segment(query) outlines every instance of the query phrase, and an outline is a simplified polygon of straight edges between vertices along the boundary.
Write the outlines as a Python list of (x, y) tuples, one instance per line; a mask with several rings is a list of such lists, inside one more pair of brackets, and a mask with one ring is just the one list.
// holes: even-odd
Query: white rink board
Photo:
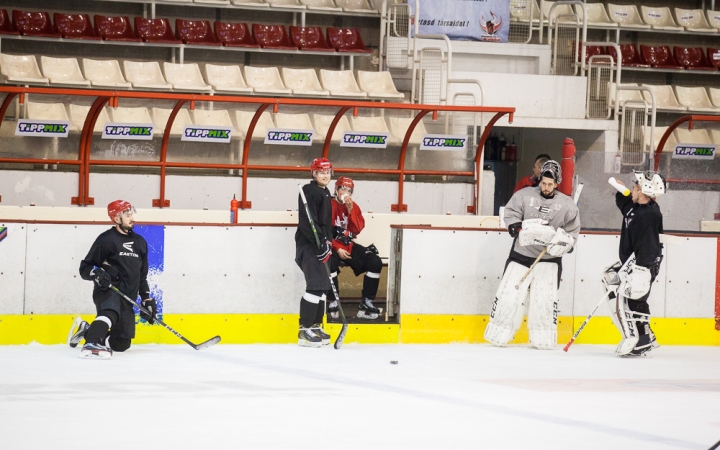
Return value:
[(706, 301), (707, 298), (714, 298), (715, 294), (717, 256), (716, 251), (717, 246), (714, 239), (691, 237), (686, 239), (685, 246), (672, 246), (666, 245), (666, 267), (668, 276), (666, 285), (667, 293), (666, 313), (667, 317), (714, 317), (714, 303)]
[(15, 255), (24, 255), (26, 250), (27, 230), (27, 225), (23, 223), (0, 223), (0, 226), (6, 227), (8, 232), (6, 238), (0, 242), (0, 314), (22, 314), (25, 282), (25, 266), (22, 259), (17, 259)]

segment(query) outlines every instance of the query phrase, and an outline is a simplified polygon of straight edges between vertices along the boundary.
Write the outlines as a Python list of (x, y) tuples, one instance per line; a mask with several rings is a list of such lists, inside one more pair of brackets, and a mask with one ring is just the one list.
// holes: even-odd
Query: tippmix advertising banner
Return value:
[[(510, 2), (506, 0), (419, 0), (419, 28), (420, 34), (443, 34), (454, 40), (471, 40), (491, 42), (508, 42), (508, 36), (510, 21)], [(410, 1), (410, 7), (414, 10), (414, 2)]]

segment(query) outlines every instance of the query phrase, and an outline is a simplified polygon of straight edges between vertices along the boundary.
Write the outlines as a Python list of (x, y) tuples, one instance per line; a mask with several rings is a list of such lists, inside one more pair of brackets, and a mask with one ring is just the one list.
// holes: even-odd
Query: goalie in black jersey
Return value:
[(650, 312), (648, 302), (651, 286), (657, 275), (663, 257), (660, 236), (663, 232), (662, 213), (655, 199), (666, 192), (667, 184), (659, 173), (635, 171), (636, 181), (632, 188), (630, 197), (616, 192), (615, 201), (623, 216), (619, 251), (620, 261), (607, 268), (603, 276), (603, 284), (609, 292), (609, 303), (612, 321), (621, 333), (622, 339), (616, 349), (616, 353), (622, 356), (640, 356), (658, 346), (655, 336), (650, 327)]
[(76, 347), (84, 337), (86, 343), (81, 349), (80, 357), (105, 359), (110, 357), (113, 351), (122, 352), (128, 349), (135, 334), (135, 316), (133, 307), (109, 287), (114, 286), (129, 297), (135, 299), (139, 294), (142, 299), (142, 305), (152, 314), (148, 315), (141, 312), (141, 317), (153, 324), (157, 307), (155, 301), (150, 296), (150, 291), (147, 279), (148, 270), (147, 243), (143, 237), (133, 232), (135, 210), (129, 202), (118, 200), (108, 204), (108, 215), (115, 225), (98, 236), (87, 255), (81, 262), (79, 270), (81, 277), (94, 283), (93, 298), (98, 314), (91, 324), (83, 321), (73, 325), (74, 333), (68, 338), (68, 344), (72, 347)]

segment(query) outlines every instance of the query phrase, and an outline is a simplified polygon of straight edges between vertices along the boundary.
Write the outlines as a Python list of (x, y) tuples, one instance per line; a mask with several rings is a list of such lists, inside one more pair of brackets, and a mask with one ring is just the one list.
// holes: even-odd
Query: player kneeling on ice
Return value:
[(550, 160), (543, 165), (539, 185), (517, 191), (505, 207), (504, 220), (514, 240), (492, 308), (490, 321), (484, 333), (485, 339), (495, 345), (505, 345), (513, 338), (527, 310), (529, 334), (531, 345), (540, 349), (553, 349), (557, 343), (557, 314), (558, 292), (562, 268), (561, 257), (572, 250), (577, 240), (580, 228), (579, 211), (572, 199), (556, 189), (561, 180), (561, 169), (556, 161)]
[[(339, 293), (337, 274), (340, 266), (349, 266), (357, 277), (365, 272), (362, 293), (362, 298), (357, 317), (365, 319), (376, 319), (381, 311), (373, 305), (378, 289), (382, 262), (374, 245), (365, 247), (353, 241), (365, 226), (364, 218), (359, 206), (352, 199), (354, 188), (354, 181), (348, 177), (340, 176), (335, 183), (335, 195), (332, 202), (333, 241), (332, 246), (334, 253), (331, 260), (332, 275), (334, 284)], [(337, 300), (331, 290), (329, 296), (328, 311), (333, 319), (337, 319), (339, 315)]]
[(660, 236), (663, 232), (662, 216), (660, 208), (655, 199), (666, 192), (667, 185), (663, 177), (658, 173), (637, 171), (635, 175), (636, 179), (629, 196), (624, 195), (627, 191), (622, 183), (614, 180), (614, 186), (622, 191), (616, 194), (616, 204), (623, 215), (619, 251), (620, 261), (607, 268), (603, 276), (603, 283), (607, 291), (612, 321), (621, 333), (622, 339), (616, 349), (616, 353), (622, 356), (640, 356), (658, 346), (655, 336), (650, 327), (650, 312), (648, 302), (651, 286), (658, 273), (663, 256)]
[(88, 358), (110, 358), (113, 352), (122, 352), (128, 349), (135, 334), (135, 314), (132, 306), (110, 287), (115, 287), (132, 299), (141, 296), (143, 305), (152, 315), (140, 314), (144, 319), (153, 325), (157, 306), (155, 300), (150, 298), (150, 291), (147, 279), (148, 268), (147, 243), (143, 237), (133, 232), (135, 210), (131, 204), (121, 199), (108, 204), (108, 214), (115, 226), (99, 235), (85, 258), (81, 261), (79, 270), (81, 277), (94, 283), (93, 298), (98, 314), (91, 324), (83, 321), (73, 326), (74, 332), (67, 341), (74, 349), (84, 337), (85, 343), (79, 357)]

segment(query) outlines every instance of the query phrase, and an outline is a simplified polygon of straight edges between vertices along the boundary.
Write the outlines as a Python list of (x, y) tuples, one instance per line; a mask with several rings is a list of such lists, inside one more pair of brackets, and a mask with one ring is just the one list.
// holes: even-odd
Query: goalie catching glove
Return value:
[(344, 245), (349, 245), (352, 241), (352, 240), (356, 238), (355, 234), (351, 232), (344, 228), (335, 226), (333, 229), (333, 234), (334, 238)]
[(619, 274), (621, 281), (619, 289), (619, 293), (624, 296), (631, 299), (640, 299), (649, 292), (652, 280), (650, 269), (642, 266), (633, 265), (631, 270), (627, 273), (622, 270)]
[(548, 247), (547, 253), (555, 257), (559, 257), (567, 253), (572, 250), (574, 243), (573, 237), (568, 234), (564, 229), (558, 228), (555, 235), (550, 242), (550, 246), (549, 244)]

